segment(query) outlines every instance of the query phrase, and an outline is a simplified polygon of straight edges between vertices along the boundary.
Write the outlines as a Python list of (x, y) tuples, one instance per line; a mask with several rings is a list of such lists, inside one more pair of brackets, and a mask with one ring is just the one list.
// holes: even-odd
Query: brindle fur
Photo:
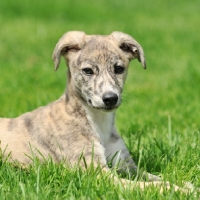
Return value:
[[(140, 61), (144, 68), (146, 68), (144, 53), (141, 46), (129, 35), (119, 32), (114, 32), (108, 36), (92, 35), (87, 35), (83, 32), (75, 31), (71, 31), (63, 35), (58, 42), (53, 53), (53, 58), (56, 71), (59, 66), (61, 54), (65, 58), (68, 68), (68, 82), (66, 92), (56, 101), (45, 106), (12, 119), (6, 118), (0, 118), (0, 133), (1, 147), (4, 151), (4, 155), (10, 154), (10, 159), (16, 161), (27, 164), (32, 162), (29, 157), (33, 154), (41, 158), (39, 152), (46, 158), (50, 156), (56, 163), (64, 159), (73, 166), (78, 161), (81, 154), (85, 157), (85, 161), (89, 166), (92, 158), (95, 165), (100, 164), (105, 170), (109, 170), (107, 163), (116, 155), (112, 162), (115, 165), (119, 164), (119, 171), (127, 171), (134, 174), (137, 168), (128, 151), (122, 139), (117, 132), (115, 125), (115, 112), (117, 108), (121, 103), (121, 95), (128, 70), (129, 63), (132, 59), (136, 58)], [(115, 93), (118, 97), (116, 104), (111, 106), (106, 106), (101, 97), (107, 92)], [(157, 176), (148, 174), (148, 179), (154, 182), (139, 182), (135, 184), (142, 188), (149, 185), (162, 185)], [(114, 68), (115, 64), (126, 68), (122, 74), (114, 74)], [(90, 76), (84, 74), (83, 69), (88, 68), (92, 69), (94, 74)], [(124, 184), (129, 183), (125, 180), (121, 179)], [(85, 165), (80, 161), (80, 165)]]

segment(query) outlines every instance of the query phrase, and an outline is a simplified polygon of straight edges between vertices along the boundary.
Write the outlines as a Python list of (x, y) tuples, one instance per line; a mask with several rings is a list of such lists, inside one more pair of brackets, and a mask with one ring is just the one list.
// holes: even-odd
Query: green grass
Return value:
[[(116, 30), (125, 32), (132, 35), (143, 46), (147, 61), (147, 68), (146, 72), (136, 60), (131, 63), (125, 89), (123, 95), (124, 102), (117, 112), (117, 126), (137, 163), (141, 157), (141, 167), (152, 173), (162, 175), (163, 179), (182, 186), (182, 181), (189, 181), (196, 187), (200, 187), (200, 96), (199, 92), (200, 76), (199, 55), (200, 49), (199, 34), (200, 30), (199, 21), (199, 12), (200, 2), (196, 0), (191, 1), (181, 0), (174, 1), (170, 0), (166, 1), (151, 0), (147, 1), (115, 0), (108, 1), (102, 0), (97, 1), (91, 0), (83, 1), (65, 0), (55, 1), (12, 1), (0, 1), (0, 117), (14, 117), (55, 100), (64, 92), (66, 84), (66, 68), (63, 60), (59, 69), (55, 74), (51, 55), (55, 45), (61, 35), (65, 32), (71, 30), (82, 30), (89, 34), (108, 34)], [(142, 192), (137, 188), (133, 190), (124, 189), (115, 185), (103, 175), (101, 179), (96, 178), (98, 172), (90, 170), (86, 173), (78, 169), (65, 168), (62, 164), (55, 164), (49, 161), (43, 164), (37, 162), (27, 169), (22, 169), (7, 162), (0, 161), (0, 199), (146, 199), (199, 199), (198, 195), (190, 194), (186, 195), (170, 191), (160, 194), (157, 189), (151, 187)]]

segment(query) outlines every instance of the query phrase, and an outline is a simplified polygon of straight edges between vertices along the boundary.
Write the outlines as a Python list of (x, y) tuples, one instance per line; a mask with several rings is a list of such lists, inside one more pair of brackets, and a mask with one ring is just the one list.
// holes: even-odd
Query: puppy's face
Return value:
[(129, 60), (123, 55), (123, 51), (111, 40), (101, 37), (94, 37), (85, 42), (83, 46), (80, 51), (76, 52), (73, 59), (68, 62), (71, 74), (71, 83), (75, 86), (75, 90), (79, 97), (85, 101), (88, 105), (94, 108), (108, 111), (117, 108), (121, 103), (121, 95), (126, 77), (127, 73)]
[(130, 60), (137, 58), (142, 64), (144, 68), (146, 68), (144, 54), (141, 46), (129, 35), (119, 32), (113, 32), (110, 36), (87, 35), (83, 32), (75, 31), (71, 31), (63, 35), (58, 42), (53, 53), (53, 58), (56, 70), (59, 66), (61, 54), (65, 57), (69, 70), (69, 82), (70, 86), (78, 97), (84, 101), (89, 106), (101, 110), (110, 111), (117, 108), (121, 103), (121, 96), (125, 81)]

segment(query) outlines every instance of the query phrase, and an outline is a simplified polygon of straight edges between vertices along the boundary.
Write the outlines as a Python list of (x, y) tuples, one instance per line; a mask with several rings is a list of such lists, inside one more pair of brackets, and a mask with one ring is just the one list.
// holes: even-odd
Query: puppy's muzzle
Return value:
[(112, 92), (107, 92), (103, 94), (102, 99), (106, 107), (110, 108), (114, 107), (117, 103), (118, 99), (118, 95)]

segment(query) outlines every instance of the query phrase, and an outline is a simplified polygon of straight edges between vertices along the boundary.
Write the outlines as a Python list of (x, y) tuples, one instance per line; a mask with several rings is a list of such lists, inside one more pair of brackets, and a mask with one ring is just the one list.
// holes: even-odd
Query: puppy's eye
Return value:
[(122, 74), (124, 72), (125, 68), (121, 66), (117, 65), (115, 65), (114, 68), (114, 73), (117, 74)]
[(90, 68), (86, 68), (82, 69), (82, 70), (85, 75), (86, 75), (90, 76), (94, 74), (93, 70)]

